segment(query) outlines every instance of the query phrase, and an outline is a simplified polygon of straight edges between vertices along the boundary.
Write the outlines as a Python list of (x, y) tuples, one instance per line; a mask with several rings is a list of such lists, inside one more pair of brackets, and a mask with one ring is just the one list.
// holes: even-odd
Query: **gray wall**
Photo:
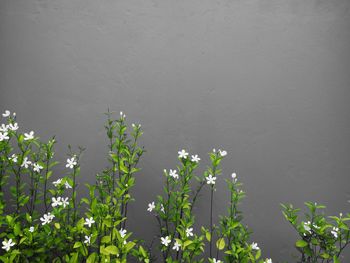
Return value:
[[(248, 195), (243, 204), (246, 222), (254, 232), (252, 238), (260, 244), (264, 256), (272, 257), (276, 263), (286, 259), (292, 262), (293, 245), (296, 235), (281, 214), (279, 203), (291, 202), (300, 207), (307, 200), (326, 203), (329, 213), (349, 212), (350, 128), (349, 110), (350, 88), (350, 0), (182, 0), (178, 1), (156, 0), (137, 1), (129, 0), (55, 0), (0, 0), (0, 109), (16, 110), (21, 124), (26, 130), (33, 129), (44, 139), (55, 133), (59, 142), (57, 157), (64, 162), (66, 144), (86, 145), (81, 180), (93, 183), (95, 173), (104, 168), (107, 150), (103, 124), (107, 106), (116, 111), (123, 110), (131, 122), (141, 122), (145, 131), (143, 142), (147, 150), (134, 194), (137, 201), (132, 205), (130, 228), (138, 235), (148, 240), (157, 232), (155, 220), (146, 211), (146, 206), (162, 189), (162, 169), (175, 167), (178, 150), (184, 147), (201, 156), (204, 168), (208, 160), (206, 153), (214, 147), (226, 149), (229, 153), (223, 169), (226, 178), (235, 170), (243, 182)], [(227, 201), (227, 192), (221, 177), (215, 195), (215, 211), (223, 214)], [(208, 192), (206, 190), (197, 210), (200, 223), (206, 224)], [(349, 254), (343, 262), (350, 262)]]

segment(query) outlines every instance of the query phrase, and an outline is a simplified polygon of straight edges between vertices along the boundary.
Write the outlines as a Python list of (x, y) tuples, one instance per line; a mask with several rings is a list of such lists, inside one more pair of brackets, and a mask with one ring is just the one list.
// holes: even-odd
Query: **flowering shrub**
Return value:
[[(138, 163), (144, 152), (144, 148), (139, 146), (139, 140), (142, 135), (141, 125), (127, 126), (125, 115), (121, 112), (118, 119), (113, 118), (112, 113), (108, 111), (105, 127), (108, 140), (108, 167), (96, 175), (96, 180), (93, 185), (85, 184), (89, 191), (89, 196), (78, 199), (77, 194), (80, 171), (80, 161), (85, 148), (79, 147), (75, 152), (70, 145), (65, 167), (67, 175), (52, 180), (54, 169), (58, 164), (54, 157), (55, 137), (43, 143), (32, 131), (20, 133), (15, 113), (6, 111), (1, 115), (6, 121), (0, 125), (0, 239), (2, 246), (0, 252), (0, 262), (52, 262), (56, 263), (95, 262), (151, 262), (162, 258), (164, 262), (257, 263), (272, 263), (272, 259), (261, 259), (261, 251), (257, 243), (250, 241), (250, 230), (242, 223), (243, 217), (238, 207), (245, 195), (235, 172), (226, 181), (230, 195), (227, 215), (214, 218), (213, 207), (217, 180), (222, 177), (221, 162), (227, 155), (226, 151), (213, 149), (209, 154), (210, 164), (202, 175), (197, 175), (197, 169), (202, 158), (195, 154), (191, 155), (185, 150), (178, 151), (179, 164), (175, 169), (164, 170), (165, 184), (163, 195), (158, 195), (156, 200), (148, 204), (147, 210), (155, 217), (159, 227), (159, 233), (149, 246), (141, 240), (132, 237), (132, 233), (127, 230), (128, 204), (133, 200), (131, 191), (135, 183), (135, 174), (140, 170)], [(325, 207), (316, 204), (306, 203), (311, 212), (306, 215), (307, 223), (298, 221), (298, 209), (294, 209), (292, 205), (283, 205), (285, 217), (299, 233), (301, 239), (295, 243), (301, 254), (301, 262), (338, 262), (341, 253), (349, 243), (349, 226), (345, 223), (350, 220), (350, 216), (326, 217), (317, 210)], [(194, 208), (201, 192), (206, 186), (210, 190), (210, 217), (206, 226), (196, 226)], [(154, 240), (159, 248), (159, 253), (153, 254)]]
[[(87, 185), (90, 197), (77, 200), (77, 178), (80, 174), (80, 157), (85, 149), (79, 148), (75, 154), (70, 147), (66, 167), (68, 171), (67, 175), (52, 182), (53, 167), (59, 163), (54, 160), (54, 146), (56, 142), (54, 138), (45, 143), (35, 136), (33, 131), (23, 134), (18, 132), (19, 127), (16, 121), (16, 115), (6, 111), (3, 115), (8, 121), (0, 126), (0, 238), (3, 244), (0, 259), (3, 262), (125, 262), (132, 257), (142, 262), (149, 262), (148, 254), (142, 245), (140, 240), (131, 240), (131, 233), (126, 230), (127, 222), (127, 210), (128, 204), (132, 199), (130, 192), (135, 182), (134, 174), (139, 171), (137, 164), (144, 151), (138, 144), (138, 140), (142, 134), (141, 125), (132, 125), (132, 131), (128, 135), (125, 120), (125, 115), (121, 113), (119, 120), (113, 120), (110, 112), (107, 113), (107, 122), (105, 127), (109, 141), (109, 167), (96, 176), (96, 185)], [(7, 187), (11, 182), (15, 186)]]
[[(241, 213), (237, 207), (240, 201), (244, 196), (244, 192), (238, 188), (242, 185), (238, 181), (235, 173), (232, 174), (232, 178), (227, 181), (230, 192), (230, 206), (228, 210), (229, 216), (221, 217), (219, 226), (215, 226), (213, 222), (213, 202), (216, 180), (221, 174), (220, 164), (222, 160), (226, 155), (226, 151), (218, 150), (214, 150), (209, 154), (211, 163), (202, 176), (196, 176), (195, 171), (199, 164), (200, 158), (196, 155), (189, 156), (189, 153), (184, 150), (178, 151), (178, 156), (180, 164), (176, 169), (164, 170), (165, 179), (164, 196), (158, 196), (156, 202), (152, 201), (148, 206), (148, 211), (154, 214), (159, 226), (159, 230), (160, 248), (164, 262), (205, 262), (204, 249), (207, 241), (209, 248), (209, 256), (208, 261), (212, 263), (221, 263), (220, 256), (227, 262), (235, 262), (239, 263), (252, 262), (272, 262), (271, 259), (259, 260), (261, 254), (260, 249), (256, 243), (248, 243), (249, 235), (249, 231), (241, 222), (242, 218)], [(201, 232), (195, 233), (195, 216), (192, 212), (200, 192), (204, 186), (209, 186), (211, 195), (210, 204), (210, 219), (208, 227), (201, 227)], [(192, 181), (194, 178), (198, 180), (198, 185), (196, 189), (192, 189)], [(223, 255), (219, 255), (222, 250)]]
[(319, 213), (318, 211), (326, 206), (315, 203), (307, 202), (305, 204), (309, 211), (305, 216), (307, 221), (300, 221), (299, 218), (298, 213), (301, 209), (295, 209), (292, 204), (286, 205), (282, 205), (283, 209), (283, 213), (285, 217), (291, 224), (298, 233), (300, 237), (300, 239), (296, 241), (295, 245), (301, 255), (299, 262), (305, 262), (309, 263), (320, 262), (333, 262), (335, 263), (340, 262), (340, 256), (342, 252), (350, 242), (350, 235), (349, 226), (345, 223), (350, 220), (350, 213), (345, 217), (341, 214), (338, 216), (325, 216), (324, 213)]

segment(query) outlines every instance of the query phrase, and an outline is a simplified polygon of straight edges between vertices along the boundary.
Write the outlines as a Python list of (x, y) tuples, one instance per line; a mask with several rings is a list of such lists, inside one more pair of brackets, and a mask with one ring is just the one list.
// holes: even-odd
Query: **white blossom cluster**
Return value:
[[(63, 180), (62, 178), (61, 178), (51, 183), (56, 187), (58, 187), (60, 184), (61, 186), (61, 184)], [(66, 181), (65, 181), (64, 185), (66, 189), (70, 189), (73, 187)]]
[(52, 204), (51, 202), (52, 207), (63, 206), (63, 208), (64, 208), (69, 205), (68, 198), (67, 196), (66, 198), (60, 197), (52, 197)]
[(55, 216), (53, 215), (49, 212), (49, 213), (42, 215), (44, 216), (40, 218), (40, 221), (42, 221), (42, 225), (45, 225), (51, 223)]

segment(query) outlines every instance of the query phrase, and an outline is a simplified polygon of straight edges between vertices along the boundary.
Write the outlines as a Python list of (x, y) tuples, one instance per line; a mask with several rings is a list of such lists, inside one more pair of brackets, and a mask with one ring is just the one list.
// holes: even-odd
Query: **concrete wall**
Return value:
[[(0, 108), (17, 111), (20, 123), (26, 130), (33, 129), (44, 139), (55, 133), (59, 142), (57, 157), (64, 162), (66, 144), (87, 146), (83, 161), (81, 182), (93, 182), (95, 173), (105, 168), (107, 149), (103, 125), (106, 108), (126, 112), (128, 121), (142, 123), (145, 133), (143, 141), (147, 151), (141, 164), (143, 171), (139, 174), (134, 194), (136, 201), (132, 206), (130, 227), (137, 235), (149, 240), (157, 233), (156, 222), (146, 211), (147, 203), (162, 191), (162, 169), (175, 167), (177, 152), (182, 147), (201, 156), (204, 168), (208, 160), (206, 153), (214, 147), (221, 147), (229, 152), (224, 165), (224, 178), (236, 171), (243, 183), (248, 195), (243, 204), (246, 222), (254, 232), (252, 238), (263, 250), (263, 256), (274, 258), (274, 262), (293, 261), (295, 234), (280, 212), (280, 202), (290, 202), (301, 207), (306, 200), (327, 204), (329, 213), (349, 212), (350, 128), (349, 108), (350, 90), (350, 1), (344, 0), (149, 0), (142, 1), (125, 0), (0, 0)], [(224, 181), (220, 177), (215, 195), (215, 213), (226, 212), (227, 196)], [(208, 224), (207, 189), (196, 211), (200, 223)], [(350, 262), (349, 252), (343, 262)]]

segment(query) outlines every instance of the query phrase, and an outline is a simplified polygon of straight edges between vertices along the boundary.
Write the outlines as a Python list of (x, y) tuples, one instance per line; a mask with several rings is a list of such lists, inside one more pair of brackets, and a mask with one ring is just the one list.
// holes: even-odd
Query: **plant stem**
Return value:
[(73, 209), (73, 225), (75, 225), (76, 217), (76, 167), (74, 167), (73, 172), (73, 187), (72, 185), (73, 191), (72, 195)]
[(45, 172), (44, 189), (44, 194), (43, 198), (44, 197), (45, 213), (46, 213), (48, 209), (47, 198), (47, 183), (48, 179), (49, 165), (49, 159), (47, 156), (46, 165)]
[(212, 245), (213, 235), (212, 237), (213, 231), (213, 223), (212, 225), (213, 217), (213, 197), (214, 187), (212, 184), (211, 188), (211, 192), (210, 209), (210, 237), (211, 235), (210, 242), (210, 258), (212, 258)]
[(192, 211), (194, 207), (194, 205), (201, 190), (205, 184), (205, 179), (202, 181), (201, 181), (200, 185), (198, 187), (192, 200), (191, 208), (190, 210), (192, 213)]

